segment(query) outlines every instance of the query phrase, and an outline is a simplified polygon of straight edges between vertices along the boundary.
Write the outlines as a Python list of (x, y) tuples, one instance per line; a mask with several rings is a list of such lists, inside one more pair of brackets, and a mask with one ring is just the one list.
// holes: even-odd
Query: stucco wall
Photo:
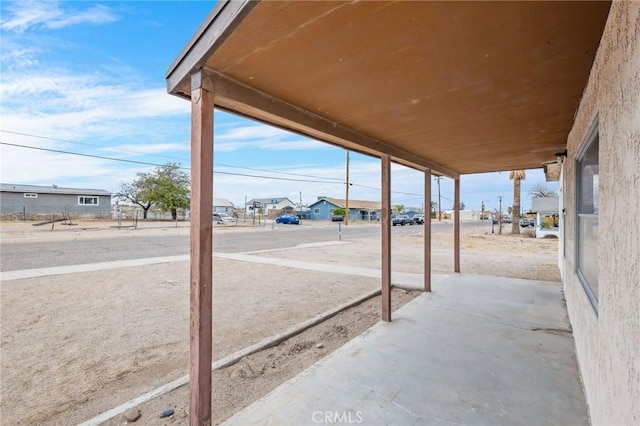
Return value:
[[(568, 309), (574, 332), (578, 357), (593, 425), (640, 425), (640, 154), (640, 1), (613, 2), (606, 26), (568, 143), (566, 201), (566, 242), (567, 246), (565, 287)], [(600, 146), (599, 151), (599, 188), (598, 265), (599, 271), (598, 310), (595, 314), (575, 273), (575, 188), (576, 182), (575, 157), (595, 116), (599, 117)]]

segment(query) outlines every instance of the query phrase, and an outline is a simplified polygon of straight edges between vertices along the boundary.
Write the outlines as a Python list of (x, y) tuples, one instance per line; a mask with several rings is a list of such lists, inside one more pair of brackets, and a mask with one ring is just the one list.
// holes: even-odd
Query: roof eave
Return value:
[(213, 52), (219, 48), (242, 20), (258, 2), (248, 0), (220, 0), (189, 42), (169, 68), (166, 75), (167, 92), (174, 95), (190, 99), (190, 89), (191, 85), (190, 76), (194, 71), (203, 67), (206, 59), (211, 56)]

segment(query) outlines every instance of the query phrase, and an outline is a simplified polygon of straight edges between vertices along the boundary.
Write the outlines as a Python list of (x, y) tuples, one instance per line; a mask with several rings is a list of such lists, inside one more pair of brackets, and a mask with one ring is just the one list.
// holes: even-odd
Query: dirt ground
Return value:
[[(2, 357), (0, 361), (2, 398), (0, 410), (2, 424), (76, 424), (188, 373), (189, 286), (187, 261), (17, 280), (3, 282), (0, 303)], [(230, 354), (378, 287), (378, 279), (317, 272), (215, 258), (213, 359)], [(255, 354), (232, 366), (215, 372), (213, 403), (215, 424), (221, 422), (377, 322), (380, 314), (380, 298), (373, 298), (273, 348)], [(557, 240), (538, 240), (525, 236), (495, 235), (477, 230), (462, 233), (461, 265), (464, 273), (559, 281), (557, 266)], [(312, 250), (280, 250), (259, 254), (271, 258), (290, 258), (327, 264), (335, 263), (379, 269), (379, 239), (375, 237), (351, 241), (338, 257), (331, 246), (317, 247)], [(188, 388), (183, 387), (139, 407), (143, 415), (137, 424), (187, 424)], [(3, 226), (1, 232), (3, 247), (14, 241), (75, 238), (100, 238), (114, 233), (97, 225), (62, 232), (46, 233)], [(418, 233), (393, 239), (393, 271), (422, 273), (422, 236)], [(437, 233), (432, 242), (434, 273), (451, 273), (453, 269), (453, 246), (451, 233)], [(395, 310), (418, 294), (396, 289), (392, 298)], [(158, 412), (171, 406), (177, 414), (168, 419), (158, 419)], [(118, 416), (108, 424), (123, 424), (123, 416)], [(188, 233), (188, 228), (180, 227), (171, 231)], [(161, 227), (143, 232), (166, 232)]]

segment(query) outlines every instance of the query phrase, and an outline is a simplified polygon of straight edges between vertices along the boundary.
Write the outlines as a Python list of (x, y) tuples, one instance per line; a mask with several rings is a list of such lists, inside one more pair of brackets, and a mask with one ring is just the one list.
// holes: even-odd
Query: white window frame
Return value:
[(320, 213), (320, 209), (318, 208), (314, 208), (314, 214), (318, 214)]
[[(87, 206), (99, 206), (99, 196), (94, 196), (80, 195), (82, 196), (78, 196), (78, 205)], [(87, 203), (86, 204), (85, 199), (90, 198), (95, 200), (95, 203)]]
[[(581, 164), (586, 154), (596, 141), (599, 143), (599, 120), (596, 116), (576, 156), (575, 163), (575, 215), (575, 251), (574, 256), (575, 272), (583, 288), (596, 316), (598, 315), (598, 276), (595, 283), (590, 283), (580, 269), (580, 257), (582, 248), (582, 244), (580, 238), (580, 217), (587, 218), (595, 218), (597, 223), (598, 215), (598, 210), (596, 204), (595, 213), (580, 213), (581, 203), (582, 186), (581, 175)], [(598, 165), (599, 163), (599, 146), (598, 148)], [(594, 290), (591, 284), (595, 284), (595, 292)], [(598, 189), (598, 199), (599, 197), (599, 187)]]
[(36, 193), (25, 193), (23, 194), (24, 198), (38, 198), (38, 194)]

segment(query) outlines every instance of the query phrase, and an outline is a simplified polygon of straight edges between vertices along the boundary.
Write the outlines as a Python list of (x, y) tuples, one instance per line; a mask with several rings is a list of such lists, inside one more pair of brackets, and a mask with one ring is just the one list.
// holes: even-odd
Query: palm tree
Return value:
[(513, 213), (512, 222), (512, 234), (520, 234), (520, 229), (519, 225), (520, 219), (520, 204), (521, 180), (525, 179), (525, 170), (514, 170), (509, 173), (509, 178), (514, 181)]

